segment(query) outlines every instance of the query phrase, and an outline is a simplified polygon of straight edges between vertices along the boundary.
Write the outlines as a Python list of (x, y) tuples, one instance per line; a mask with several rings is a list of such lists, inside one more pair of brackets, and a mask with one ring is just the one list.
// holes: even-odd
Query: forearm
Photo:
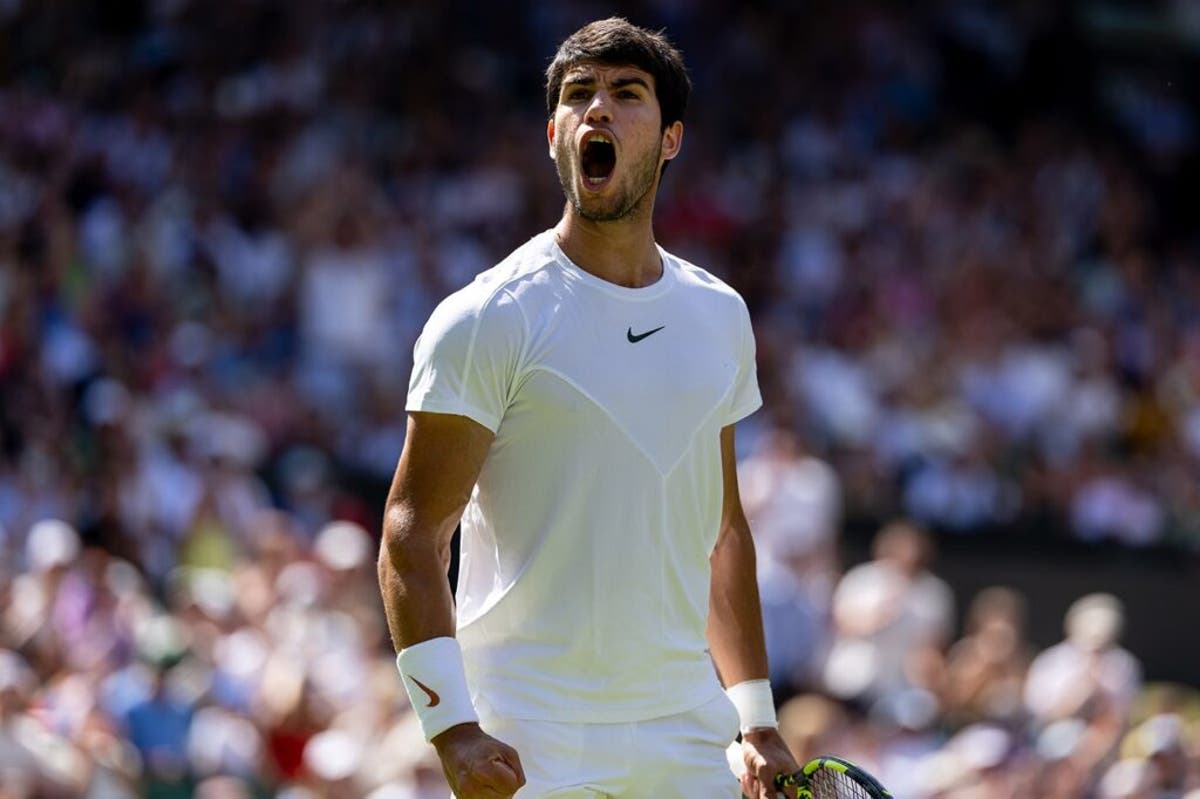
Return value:
[(454, 605), (447, 577), (449, 562), (449, 531), (428, 532), (423, 524), (401, 508), (389, 508), (384, 528), (384, 542), (381, 548), (378, 569), (380, 587), (391, 638), (397, 651), (417, 643), (434, 638), (455, 635)]
[(455, 638), (454, 607), (446, 575), (449, 561), (449, 543), (457, 513), (436, 523), (423, 523), (403, 502), (389, 501), (379, 562), (379, 580), (390, 632), (397, 654), (396, 663), (412, 706), (418, 717), (424, 737), (439, 747), (450, 739), (445, 736), (465, 735), (469, 741), (478, 733), (478, 716), (471, 699), (462, 652)]
[(378, 561), (378, 578), (392, 640), (398, 651), (428, 639), (454, 636), (454, 603), (447, 578), (452, 534), (468, 502), (492, 439), (492, 431), (465, 417), (440, 414), (411, 413), (406, 440), (384, 510), (383, 538)]
[(747, 524), (741, 519), (728, 526), (722, 533), (718, 544), (711, 556), (712, 579), (707, 634), (710, 650), (723, 684), (728, 687), (748, 680), (767, 679), (768, 673), (761, 610), (756, 574), (756, 560), (754, 544)]

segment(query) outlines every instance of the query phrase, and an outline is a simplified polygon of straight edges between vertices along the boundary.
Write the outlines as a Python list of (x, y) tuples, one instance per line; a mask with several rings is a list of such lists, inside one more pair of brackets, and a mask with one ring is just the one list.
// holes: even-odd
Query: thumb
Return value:
[(478, 769), (477, 773), (480, 782), (507, 796), (511, 795), (525, 783), (515, 768), (498, 754)]

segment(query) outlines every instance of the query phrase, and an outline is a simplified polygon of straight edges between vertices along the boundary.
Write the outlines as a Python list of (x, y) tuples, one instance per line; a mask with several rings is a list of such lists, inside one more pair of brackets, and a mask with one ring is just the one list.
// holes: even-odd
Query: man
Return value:
[[(409, 430), (388, 500), (379, 565), (380, 583), (405, 687), (459, 799), (503, 797), (734, 797), (739, 793), (724, 756), (740, 727), (747, 772), (741, 787), (754, 797), (774, 797), (773, 778), (796, 767), (776, 729), (762, 635), (752, 541), (737, 491), (733, 424), (759, 407), (752, 333), (744, 304), (730, 287), (656, 246), (650, 221), (661, 174), (680, 149), (689, 83), (680, 53), (663, 37), (615, 18), (589, 24), (564, 41), (547, 71), (548, 145), (567, 199), (562, 219), (437, 307), (417, 343), (408, 400)], [(461, 518), (462, 554), (456, 607), (446, 582), (451, 535)]]

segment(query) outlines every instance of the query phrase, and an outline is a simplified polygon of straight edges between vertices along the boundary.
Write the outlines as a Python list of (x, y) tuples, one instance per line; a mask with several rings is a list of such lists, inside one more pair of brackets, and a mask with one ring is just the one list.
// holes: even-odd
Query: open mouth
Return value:
[(586, 140), (583, 144), (581, 154), (581, 162), (582, 170), (585, 181), (589, 186), (597, 187), (605, 183), (612, 174), (615, 167), (616, 157), (615, 147), (611, 139), (605, 133), (597, 133)]

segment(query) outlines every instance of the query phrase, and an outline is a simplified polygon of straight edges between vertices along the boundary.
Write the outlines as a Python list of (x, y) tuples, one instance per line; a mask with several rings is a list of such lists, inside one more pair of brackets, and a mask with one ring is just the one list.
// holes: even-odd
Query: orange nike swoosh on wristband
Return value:
[(440, 702), (440, 697), (438, 693), (425, 685), (414, 677), (409, 676), (409, 679), (428, 695), (430, 701), (427, 707), (436, 707)]

